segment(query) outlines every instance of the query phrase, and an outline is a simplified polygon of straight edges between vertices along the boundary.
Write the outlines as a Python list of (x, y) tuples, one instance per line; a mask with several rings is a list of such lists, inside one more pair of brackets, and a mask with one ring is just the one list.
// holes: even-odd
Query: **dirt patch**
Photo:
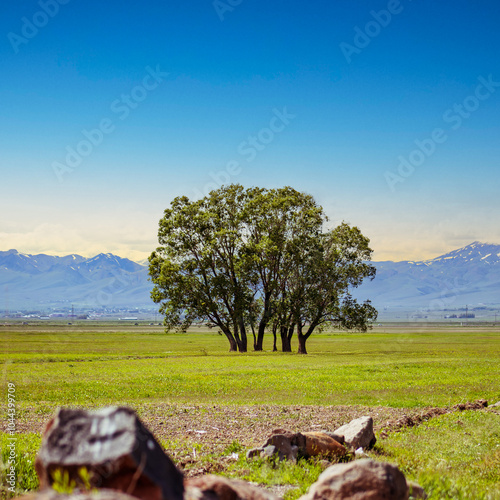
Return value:
[(473, 410), (480, 410), (486, 408), (488, 404), (486, 400), (479, 400), (472, 402), (462, 403), (455, 405), (450, 408), (432, 408), (415, 415), (405, 415), (397, 419), (388, 421), (380, 430), (380, 437), (383, 438), (387, 436), (389, 432), (397, 431), (402, 429), (419, 425), (437, 416), (458, 411)]
[[(214, 452), (223, 451), (236, 440), (242, 447), (260, 446), (275, 428), (282, 428), (294, 432), (327, 430), (332, 431), (358, 417), (367, 415), (372, 417), (375, 423), (375, 429), (380, 429), (388, 421), (392, 421), (408, 416), (412, 417), (418, 415), (418, 410), (400, 408), (353, 406), (289, 406), (269, 405), (247, 406), (193, 405), (175, 405), (155, 402), (129, 405), (137, 410), (140, 417), (159, 440), (172, 441), (210, 446)], [(48, 407), (42, 414), (36, 407), (24, 407), (19, 414), (16, 424), (17, 431), (23, 433), (30, 432), (41, 433), (50, 418), (51, 412)]]
[[(160, 441), (164, 441), (169, 452), (182, 458), (188, 466), (191, 459), (193, 464), (198, 461), (199, 455), (209, 453), (226, 454), (229, 461), (232, 447), (239, 447), (245, 449), (262, 445), (273, 431), (278, 428), (284, 429), (294, 432), (319, 431), (324, 430), (331, 431), (361, 416), (369, 416), (373, 418), (375, 431), (380, 431), (381, 439), (391, 432), (409, 427), (413, 427), (442, 414), (458, 411), (484, 409), (488, 403), (484, 399), (471, 403), (460, 404), (447, 408), (439, 408), (415, 409), (401, 408), (353, 406), (289, 406), (269, 405), (247, 406), (191, 405), (175, 405), (155, 402), (132, 405), (146, 425)], [(50, 418), (50, 412), (39, 413), (39, 408), (24, 407), (20, 413), (16, 423), (17, 432), (24, 433), (30, 432), (41, 433)], [(199, 473), (216, 472), (207, 464), (208, 469)]]

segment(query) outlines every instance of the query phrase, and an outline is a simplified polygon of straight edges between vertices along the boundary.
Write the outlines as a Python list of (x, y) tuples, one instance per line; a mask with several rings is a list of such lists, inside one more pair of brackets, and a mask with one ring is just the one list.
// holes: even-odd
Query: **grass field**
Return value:
[[(213, 332), (200, 332), (167, 335), (152, 327), (86, 326), (0, 326), (3, 368), (2, 384), (15, 383), (17, 416), (22, 434), (19, 443), (26, 457), (23, 488), (30, 489), (34, 484), (29, 467), (37, 445), (39, 426), (58, 405), (100, 406), (108, 404), (126, 404), (137, 408), (144, 417), (153, 421), (154, 408), (168, 408), (178, 426), (194, 412), (199, 420), (225, 408), (239, 416), (233, 420), (249, 428), (253, 419), (240, 416), (249, 408), (280, 407), (282, 411), (269, 410), (264, 417), (269, 430), (283, 424), (281, 414), (291, 408), (298, 414), (309, 415), (300, 425), (312, 424), (316, 413), (327, 407), (336, 415), (352, 411), (373, 415), (378, 429), (377, 415), (410, 412), (433, 406), (449, 406), (482, 398), (492, 403), (500, 400), (500, 330), (480, 328), (394, 328), (376, 329), (365, 334), (340, 332), (317, 335), (308, 341), (308, 355), (271, 353), (269, 337), (263, 353), (229, 354), (226, 339)], [(417, 479), (431, 494), (431, 498), (500, 498), (500, 415), (493, 411), (453, 413), (436, 418), (418, 427), (383, 437), (372, 454), (375, 458), (397, 462), (410, 477)], [(248, 444), (242, 435), (218, 448), (189, 435), (187, 441), (181, 428), (178, 435), (160, 436), (166, 448), (188, 470), (209, 470), (268, 484), (273, 483), (299, 486), (287, 492), (287, 498), (295, 498), (315, 480), (321, 469), (318, 464), (280, 465), (277, 469), (265, 464), (248, 464), (242, 452), (235, 463), (226, 460), (229, 448), (242, 449)], [(199, 447), (196, 461), (188, 460), (194, 446)], [(4, 409), (7, 396), (4, 387), (2, 405)]]

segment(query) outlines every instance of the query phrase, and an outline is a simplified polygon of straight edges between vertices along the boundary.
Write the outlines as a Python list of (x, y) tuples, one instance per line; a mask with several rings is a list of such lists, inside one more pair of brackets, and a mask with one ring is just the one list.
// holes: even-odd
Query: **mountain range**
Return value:
[[(42, 254), (32, 255), (10, 250), (0, 252), (0, 308), (7, 310), (35, 310), (76, 306), (89, 309), (116, 308), (156, 308), (149, 295), (153, 284), (149, 283), (146, 261), (139, 263), (107, 253), (88, 258), (75, 254), (59, 257)], [(455, 310), (466, 306), (494, 308), (500, 305), (500, 245), (475, 242), (466, 246), (430, 260), (393, 262), (387, 261), (373, 263), (378, 270), (374, 281), (364, 283), (354, 295), (361, 300), (369, 299), (380, 312), (399, 309), (429, 311)]]
[(0, 251), (0, 295), (3, 299), (0, 304), (6, 310), (41, 310), (49, 308), (66, 308), (73, 306), (85, 309), (155, 307), (149, 296), (152, 286), (148, 279), (147, 266), (108, 253), (89, 258), (74, 254), (60, 257), (42, 254), (34, 255), (20, 253), (16, 250)]

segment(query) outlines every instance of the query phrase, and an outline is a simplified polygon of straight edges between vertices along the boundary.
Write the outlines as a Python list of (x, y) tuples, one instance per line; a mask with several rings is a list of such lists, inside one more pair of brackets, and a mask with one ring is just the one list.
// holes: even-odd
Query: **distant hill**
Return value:
[(17, 309), (37, 309), (51, 307), (69, 307), (73, 304), (79, 307), (93, 308), (106, 307), (155, 307), (149, 296), (152, 285), (148, 280), (147, 267), (112, 254), (100, 254), (92, 258), (85, 258), (79, 255), (71, 255), (59, 257), (42, 254), (32, 255), (20, 253), (16, 250), (0, 251), (0, 298), (0, 308)]
[[(149, 295), (153, 285), (148, 280), (147, 260), (139, 263), (110, 254), (101, 254), (88, 259), (78, 255), (58, 257), (43, 254), (31, 255), (11, 250), (0, 252), (0, 310), (7, 308), (11, 311), (57, 307), (71, 307), (71, 303), (80, 308), (117, 307), (135, 308), (140, 307), (156, 308)], [(377, 269), (377, 277), (371, 282), (364, 283), (354, 295), (361, 300), (369, 299), (381, 313), (385, 310), (439, 310), (482, 306), (495, 307), (500, 305), (500, 245), (476, 242), (433, 259), (423, 261), (383, 262), (373, 262)]]
[(393, 262), (389, 261), (374, 263), (377, 269), (376, 279), (363, 285), (355, 292), (358, 298), (370, 298), (377, 309), (414, 308), (437, 310), (452, 309), (466, 306), (496, 306), (500, 304), (500, 245), (476, 242), (430, 260)]

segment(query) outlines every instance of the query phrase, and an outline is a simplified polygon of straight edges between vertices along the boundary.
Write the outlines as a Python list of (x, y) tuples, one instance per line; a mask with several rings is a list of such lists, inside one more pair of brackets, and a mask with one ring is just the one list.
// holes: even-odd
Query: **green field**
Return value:
[[(263, 353), (229, 354), (226, 339), (214, 332), (195, 332), (167, 335), (152, 327), (84, 326), (20, 326), (0, 327), (3, 395), (7, 383), (15, 383), (18, 418), (28, 432), (30, 419), (45, 418), (59, 405), (101, 406), (108, 404), (127, 404), (147, 412), (142, 405), (168, 404), (174, 408), (186, 405), (246, 407), (272, 404), (285, 407), (359, 405), (366, 408), (385, 407), (411, 411), (436, 406), (449, 406), (482, 398), (492, 403), (500, 401), (500, 330), (480, 328), (380, 328), (364, 334), (340, 332), (316, 335), (308, 341), (308, 355), (272, 353), (269, 337)], [(380, 439), (373, 456), (398, 463), (409, 477), (419, 480), (435, 498), (496, 498), (500, 476), (500, 415), (493, 410), (444, 415), (417, 427)], [(298, 496), (318, 475), (321, 469), (316, 464), (303, 464), (287, 469), (288, 465), (271, 470), (264, 463), (259, 467), (247, 464), (243, 454), (237, 463), (224, 467), (224, 473), (265, 483), (297, 484), (301, 487), (286, 494), (291, 498)], [(183, 455), (185, 445), (169, 440), (165, 445), (174, 457)], [(205, 444), (200, 448), (201, 460), (213, 462), (220, 459)], [(27, 462), (33, 455), (36, 438), (25, 433)], [(232, 446), (236, 449), (246, 444), (235, 442)], [(468, 443), (477, 438), (478, 446)], [(31, 488), (29, 480), (23, 487)]]

